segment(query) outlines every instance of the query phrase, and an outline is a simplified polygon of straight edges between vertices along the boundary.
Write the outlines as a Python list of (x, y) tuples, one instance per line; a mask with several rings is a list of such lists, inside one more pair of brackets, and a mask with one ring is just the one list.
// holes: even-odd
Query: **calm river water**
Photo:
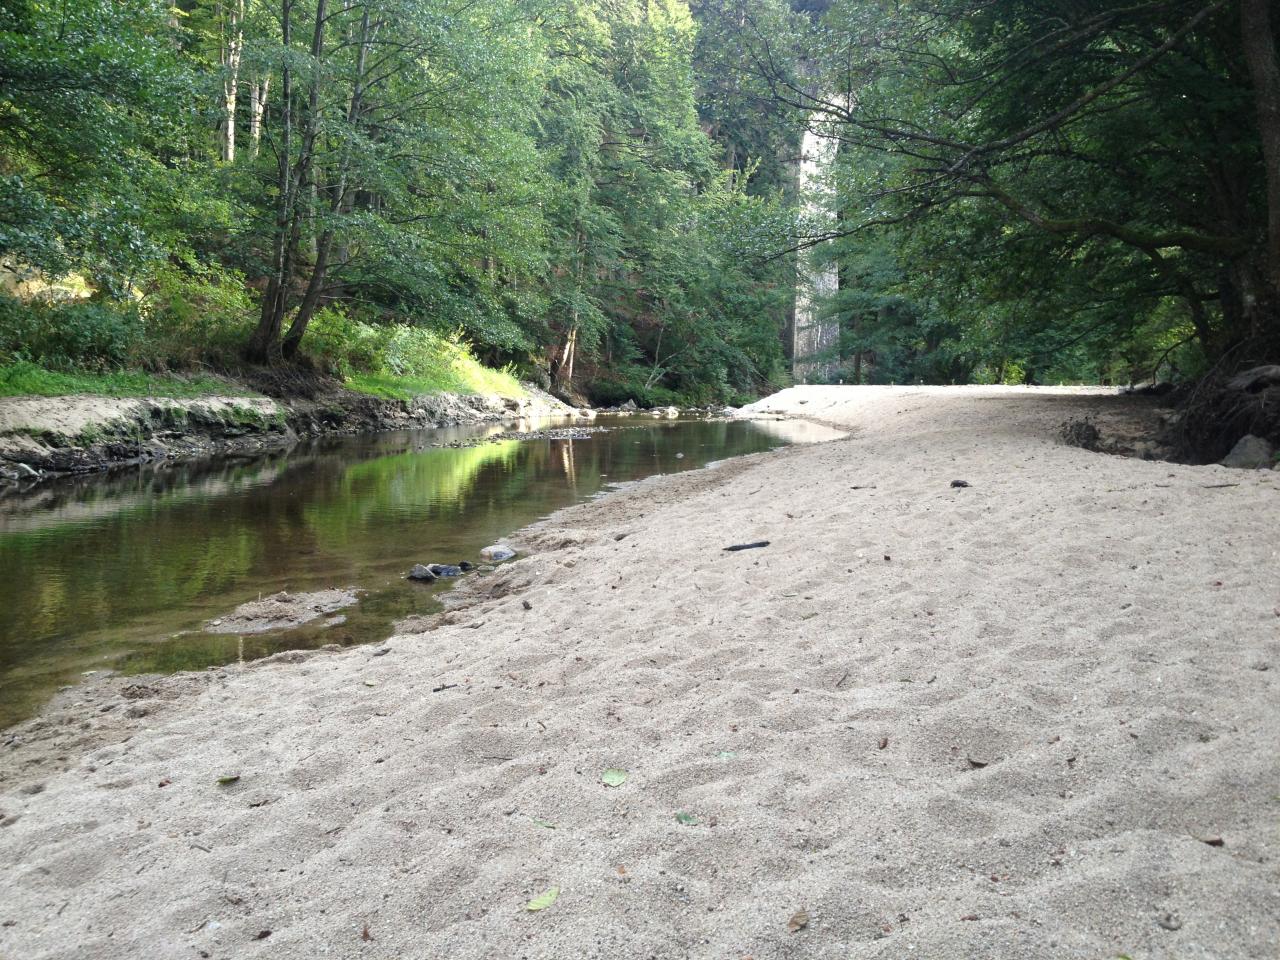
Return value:
[[(788, 441), (787, 424), (691, 420), (601, 419), (594, 424), (613, 428), (584, 439), (497, 440), (459, 449), (431, 445), (514, 429), (495, 425), (322, 440), (255, 460), (221, 461), (122, 473), (44, 488), (0, 502), (0, 727), (30, 715), (59, 688), (92, 671), (171, 672), (255, 658), (284, 649), (374, 641), (389, 636), (397, 618), (430, 611), (445, 584), (425, 586), (401, 579), (412, 563), (475, 561), (479, 549), (566, 505), (587, 499), (614, 483), (701, 467), (714, 460), (770, 449)], [(262, 594), (354, 585), (366, 591), (342, 624), (242, 637), (203, 633), (202, 623)]]

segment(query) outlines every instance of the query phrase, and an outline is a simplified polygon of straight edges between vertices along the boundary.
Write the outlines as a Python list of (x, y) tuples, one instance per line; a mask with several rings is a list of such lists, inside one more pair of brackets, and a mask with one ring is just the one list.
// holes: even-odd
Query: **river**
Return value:
[[(265, 656), (279, 650), (377, 641), (391, 634), (396, 620), (432, 611), (448, 582), (427, 586), (402, 578), (413, 563), (477, 561), (479, 549), (556, 510), (594, 496), (621, 482), (701, 467), (726, 458), (766, 450), (797, 438), (801, 424), (601, 417), (593, 426), (609, 428), (580, 439), (492, 439), (504, 432), (549, 424), (489, 425), (323, 439), (261, 458), (172, 465), (59, 483), (0, 500), (0, 727), (30, 716), (59, 688), (104, 671), (147, 673), (197, 669)], [(247, 636), (206, 634), (202, 626), (244, 602), (272, 593), (348, 586), (361, 588), (361, 602), (345, 611), (346, 623)], [(475, 446), (441, 446), (477, 440)]]

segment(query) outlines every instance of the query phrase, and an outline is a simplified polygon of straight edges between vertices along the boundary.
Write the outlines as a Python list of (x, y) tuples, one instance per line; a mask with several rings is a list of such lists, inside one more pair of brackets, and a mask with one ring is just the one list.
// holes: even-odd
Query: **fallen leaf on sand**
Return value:
[(223, 786), (233, 784), (239, 781), (241, 778), (239, 774), (235, 774), (231, 775), (220, 776), (217, 780), (217, 784)]
[(625, 783), (628, 776), (625, 770), (614, 768), (604, 770), (601, 776), (601, 782), (608, 787), (618, 787)]
[(787, 924), (788, 930), (792, 933), (798, 932), (806, 928), (809, 923), (809, 916), (805, 910), (800, 910), (793, 914)]
[(526, 905), (526, 910), (534, 912), (543, 910), (551, 906), (557, 899), (560, 891), (558, 887), (552, 887), (537, 897), (529, 901)]
[(677, 812), (675, 816), (676, 821), (682, 825), (690, 826), (698, 824), (697, 818), (689, 813), (683, 812)]
[(362, 941), (371, 941), (374, 939), (370, 931), (368, 923), (365, 923), (362, 930), (361, 937)]
[(878, 749), (882, 750), (886, 749), (889, 743), (889, 738), (886, 736), (882, 736), (878, 742)]

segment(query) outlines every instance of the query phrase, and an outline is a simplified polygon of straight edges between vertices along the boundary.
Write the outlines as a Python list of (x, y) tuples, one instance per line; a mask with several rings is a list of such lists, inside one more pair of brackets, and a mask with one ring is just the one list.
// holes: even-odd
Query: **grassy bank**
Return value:
[[(51, 370), (25, 360), (0, 365), (0, 397), (89, 395), (119, 397), (150, 397), (189, 398), (205, 396), (254, 396), (258, 393), (233, 379), (199, 374), (158, 374), (128, 369), (105, 372)], [(446, 365), (429, 376), (398, 376), (386, 374), (357, 373), (343, 378), (343, 385), (350, 391), (387, 399), (409, 400), (416, 396), (444, 393), (469, 394), (490, 394), (508, 397), (524, 396), (524, 391), (517, 379), (509, 372), (490, 369), (467, 357), (469, 361)]]
[[(51, 396), (82, 394), (128, 397), (191, 397), (211, 395), (250, 395), (257, 392), (236, 382), (241, 349), (252, 331), (252, 305), (242, 291), (209, 282), (198, 288), (189, 283), (178, 291), (165, 290), (135, 305), (77, 301), (58, 303), (24, 303), (0, 296), (0, 396)], [(512, 369), (487, 368), (474, 357), (469, 343), (460, 336), (402, 322), (375, 322), (331, 308), (320, 311), (311, 325), (301, 371), (339, 380), (350, 390), (383, 398), (406, 400), (416, 396), (444, 393), (521, 396), (525, 393)], [(207, 374), (209, 367), (230, 372), (223, 378)]]
[(228, 380), (200, 374), (188, 375), (160, 375), (137, 370), (121, 370), (102, 372), (50, 370), (26, 360), (0, 365), (0, 397), (29, 396), (47, 397), (80, 394), (120, 397), (163, 397), (184, 398), (215, 395), (226, 396), (251, 395), (255, 392)]

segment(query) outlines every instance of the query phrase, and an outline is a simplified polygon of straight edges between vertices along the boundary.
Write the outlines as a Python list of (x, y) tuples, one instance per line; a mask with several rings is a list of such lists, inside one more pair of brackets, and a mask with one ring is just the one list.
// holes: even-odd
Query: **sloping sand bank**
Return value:
[[(33, 958), (902, 958), (1044, 960), (1274, 958), (1280, 951), (1280, 475), (1105, 457), (1055, 443), (1056, 425), (1087, 410), (1115, 420), (1144, 412), (1130, 400), (1056, 391), (797, 388), (760, 405), (851, 429), (849, 439), (760, 455), (680, 477), (643, 482), (525, 531), (526, 557), (462, 588), (444, 626), (373, 648), (154, 682), (161, 694), (138, 720), (119, 709), (82, 717), (106, 744), (79, 755), (71, 726), (61, 738), (65, 772), (40, 775), (34, 741), (0, 753), (15, 777), (0, 795), (0, 957)], [(538, 913), (524, 905), (554, 886), (559, 899)], [(628, 771), (621, 787), (600, 783), (607, 767)], [(724, 546), (766, 540), (763, 548), (725, 553)]]

